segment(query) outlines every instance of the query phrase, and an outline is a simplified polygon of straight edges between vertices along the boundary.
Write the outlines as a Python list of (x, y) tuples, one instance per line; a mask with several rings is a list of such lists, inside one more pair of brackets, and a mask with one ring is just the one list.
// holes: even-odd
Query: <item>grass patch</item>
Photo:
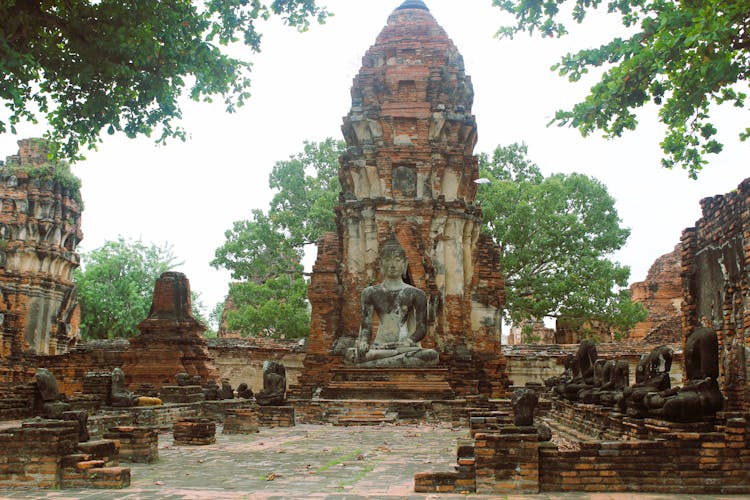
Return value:
[(332, 459), (328, 462), (316, 470), (318, 473), (323, 472), (329, 469), (334, 466), (356, 457), (362, 453), (361, 449), (350, 453), (343, 456)]

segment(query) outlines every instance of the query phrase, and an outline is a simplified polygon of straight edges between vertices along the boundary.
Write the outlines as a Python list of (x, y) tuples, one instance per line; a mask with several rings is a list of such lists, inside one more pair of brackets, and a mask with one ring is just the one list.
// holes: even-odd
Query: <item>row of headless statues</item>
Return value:
[(718, 384), (719, 369), (718, 350), (718, 341), (715, 331), (702, 327), (695, 330), (686, 341), (684, 360), (687, 381), (684, 386), (672, 388), (669, 374), (672, 362), (672, 350), (665, 346), (657, 347), (647, 354), (642, 356), (637, 367), (634, 384), (629, 386), (629, 367), (627, 362), (598, 359), (595, 345), (589, 340), (582, 341), (575, 356), (569, 356), (565, 361), (566, 370), (561, 376), (548, 379), (546, 385), (553, 388), (553, 392), (564, 399), (615, 408), (631, 417), (640, 418), (651, 417), (680, 422), (696, 421), (712, 416), (723, 407), (724, 399)]

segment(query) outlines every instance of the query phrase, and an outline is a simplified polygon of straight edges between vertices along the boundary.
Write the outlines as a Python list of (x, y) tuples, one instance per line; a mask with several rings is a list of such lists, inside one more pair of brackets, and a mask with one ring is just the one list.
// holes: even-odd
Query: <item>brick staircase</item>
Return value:
[(62, 488), (118, 489), (128, 487), (131, 479), (129, 467), (113, 466), (107, 467), (105, 460), (97, 459), (92, 459), (90, 455), (81, 453), (63, 457), (62, 480)]
[(105, 439), (78, 443), (78, 453), (65, 456), (62, 461), (62, 488), (118, 489), (128, 487), (131, 479), (130, 468), (119, 466), (119, 443), (114, 440)]

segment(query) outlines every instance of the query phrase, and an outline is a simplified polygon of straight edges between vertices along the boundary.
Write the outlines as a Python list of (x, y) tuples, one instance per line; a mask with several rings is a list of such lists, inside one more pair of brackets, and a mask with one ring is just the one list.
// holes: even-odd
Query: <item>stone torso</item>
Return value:
[(388, 290), (381, 284), (366, 288), (363, 293), (363, 303), (365, 307), (372, 306), (378, 317), (379, 322), (374, 344), (380, 346), (386, 346), (406, 340), (416, 330), (416, 325), (419, 320), (415, 314), (415, 310), (419, 310), (426, 301), (424, 292), (414, 287), (407, 285), (400, 289), (394, 290)]

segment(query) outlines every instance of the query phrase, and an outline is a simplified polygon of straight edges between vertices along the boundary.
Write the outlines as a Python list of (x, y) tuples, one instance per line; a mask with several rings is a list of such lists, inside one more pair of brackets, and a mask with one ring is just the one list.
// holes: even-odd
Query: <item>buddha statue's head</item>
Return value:
[(384, 278), (393, 279), (398, 279), (402, 277), (406, 271), (407, 263), (406, 254), (403, 248), (393, 234), (385, 241), (380, 252), (380, 269)]

